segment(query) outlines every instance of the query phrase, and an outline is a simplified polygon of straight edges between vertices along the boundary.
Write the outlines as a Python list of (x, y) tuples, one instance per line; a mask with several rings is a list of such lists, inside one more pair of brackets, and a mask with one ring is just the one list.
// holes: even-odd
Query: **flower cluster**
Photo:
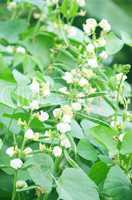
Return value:
[(102, 31), (106, 33), (110, 31), (111, 30), (111, 26), (106, 19), (102, 19), (99, 23), (99, 25), (96, 20), (92, 18), (88, 18), (90, 19), (87, 19), (85, 25), (84, 23), (83, 28), (86, 34), (90, 35), (94, 33), (96, 28), (97, 28), (98, 25), (100, 28), (102, 28)]

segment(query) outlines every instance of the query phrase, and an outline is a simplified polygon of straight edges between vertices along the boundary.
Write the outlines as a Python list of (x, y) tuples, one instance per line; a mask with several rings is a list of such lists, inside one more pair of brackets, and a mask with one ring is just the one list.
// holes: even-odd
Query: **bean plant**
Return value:
[[(132, 115), (130, 106), (131, 100), (131, 88), (127, 81), (127, 74), (130, 69), (130, 65), (126, 64), (116, 64), (113, 62), (114, 54), (118, 52), (122, 48), (124, 43), (119, 34), (115, 33), (110, 23), (105, 19), (97, 20), (93, 18), (88, 18), (85, 8), (88, 2), (84, 0), (23, 0), (9, 1), (0, 4), (0, 200), (125, 200), (132, 200)], [(81, 25), (78, 28), (79, 20)]]

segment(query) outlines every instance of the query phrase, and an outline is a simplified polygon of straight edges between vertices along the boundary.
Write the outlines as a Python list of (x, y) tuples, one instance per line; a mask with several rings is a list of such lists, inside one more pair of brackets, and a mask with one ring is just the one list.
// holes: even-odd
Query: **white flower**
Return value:
[(99, 55), (100, 58), (104, 60), (108, 58), (108, 55), (106, 51), (102, 51)]
[(60, 144), (62, 144), (60, 145), (66, 148), (70, 148), (71, 147), (71, 143), (70, 143), (69, 139), (62, 135)]
[(75, 27), (71, 26), (72, 27), (67, 27), (67, 32), (69, 37), (73, 37), (76, 36), (77, 32)]
[(62, 110), (59, 108), (57, 108), (53, 110), (53, 116), (58, 119), (61, 118), (62, 114)]
[(123, 75), (123, 73), (120, 73), (116, 75), (116, 78), (118, 82), (120, 82), (122, 78), (122, 81), (124, 81), (128, 78), (127, 77), (126, 75)]
[(62, 78), (68, 83), (73, 83), (73, 75), (69, 72), (65, 72), (63, 77)]
[(82, 106), (81, 105), (79, 102), (75, 102), (71, 104), (73, 110), (76, 111), (80, 111)]
[(39, 102), (37, 100), (33, 100), (30, 104), (29, 106), (31, 110), (34, 110), (39, 108)]
[(77, 94), (77, 97), (81, 98), (85, 97), (85, 94), (82, 92), (81, 92)]
[(13, 46), (8, 46), (4, 49), (8, 52), (6, 53), (13, 53), (14, 51), (14, 50)]
[(68, 118), (72, 118), (73, 117), (73, 113), (72, 109), (70, 105), (65, 105), (61, 106), (61, 108), (64, 116), (65, 115), (66, 116), (67, 114)]
[(24, 137), (27, 139), (32, 140), (34, 137), (34, 133), (32, 129), (28, 129), (25, 133)]
[(77, 0), (77, 2), (80, 7), (84, 7), (86, 3), (85, 0)]
[(39, 132), (35, 132), (37, 133), (34, 133), (33, 139), (34, 141), (38, 141), (40, 137), (40, 136)]
[(10, 156), (11, 157), (13, 157), (14, 156), (16, 152), (15, 153), (15, 148), (12, 146), (6, 149), (6, 154)]
[(9, 2), (7, 6), (8, 11), (9, 10), (12, 10), (16, 8), (17, 6), (16, 2)]
[(23, 152), (24, 152), (25, 155), (31, 154), (32, 153), (32, 149), (30, 147), (26, 147), (28, 148), (25, 148)]
[(80, 88), (81, 87), (83, 87), (88, 85), (88, 80), (82, 77), (79, 81)]
[(86, 24), (90, 26), (93, 30), (96, 28), (97, 24), (96, 20), (94, 18), (90, 18), (86, 20)]
[(63, 114), (62, 121), (65, 123), (70, 123), (72, 118), (72, 116), (67, 114)]
[(23, 180), (17, 180), (16, 183), (16, 187), (17, 189), (26, 188), (28, 186), (26, 182)]
[(72, 69), (71, 72), (72, 76), (76, 76), (77, 72), (77, 69)]
[(61, 122), (57, 124), (57, 130), (61, 132), (61, 133), (65, 133), (71, 131), (71, 127), (69, 123), (68, 123)]
[(93, 52), (95, 48), (93, 44), (88, 44), (86, 48), (87, 52), (92, 53)]
[(25, 54), (26, 51), (24, 47), (17, 47), (16, 52), (18, 53)]
[(91, 35), (91, 34), (95, 29), (97, 27), (97, 23), (95, 19), (91, 18), (90, 18), (86, 20), (86, 24), (83, 24), (83, 28), (85, 32), (89, 35)]
[(56, 157), (60, 157), (62, 153), (62, 148), (58, 146), (55, 146), (53, 149), (53, 155)]
[(39, 94), (40, 88), (39, 83), (34, 77), (33, 80), (30, 86), (30, 88), (33, 94)]
[(39, 149), (42, 153), (46, 148), (46, 146), (45, 145), (40, 143), (39, 145)]
[(59, 89), (59, 93), (60, 92), (64, 94), (68, 94), (68, 92), (67, 87), (63, 87)]
[(111, 26), (106, 19), (102, 19), (99, 24), (99, 25), (105, 32), (109, 32), (111, 30)]
[(98, 66), (97, 59), (95, 58), (90, 58), (88, 61), (88, 65), (93, 68), (96, 68)]
[(89, 79), (90, 79), (95, 75), (92, 69), (82, 68), (83, 77), (84, 76)]
[(125, 134), (123, 133), (118, 136), (120, 137), (118, 137), (121, 142), (123, 141)]
[(41, 16), (41, 14), (39, 13), (33, 13), (33, 18), (35, 19), (39, 19)]
[(86, 24), (83, 24), (83, 28), (84, 32), (85, 32), (89, 35), (91, 35), (92, 31), (90, 27)]
[(42, 85), (41, 92), (43, 96), (49, 96), (50, 94), (50, 88), (49, 83), (43, 83)]
[(10, 161), (10, 166), (16, 170), (20, 169), (22, 167), (23, 163), (21, 159), (17, 158)]
[(40, 111), (40, 114), (38, 116), (39, 120), (43, 122), (48, 120), (49, 116), (50, 115), (46, 112)]

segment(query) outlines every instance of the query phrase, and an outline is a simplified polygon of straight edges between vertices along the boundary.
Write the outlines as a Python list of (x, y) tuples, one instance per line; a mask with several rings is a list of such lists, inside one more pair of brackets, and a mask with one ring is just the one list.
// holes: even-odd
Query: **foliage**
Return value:
[[(131, 22), (128, 16), (112, 1), (100, 0), (100, 4), (95, 0), (83, 1), (85, 0), (65, 0), (61, 1), (55, 0), (18, 0), (14, 1), (8, 1), (1, 4), (0, 13), (0, 91), (0, 199), (7, 200), (57, 200), (61, 199), (66, 200), (122, 200), (124, 199), (131, 200), (132, 194), (132, 114), (129, 108), (131, 93), (131, 87), (126, 81), (130, 66), (127, 64), (123, 65), (119, 64), (112, 65), (112, 60), (115, 54), (123, 48), (124, 44), (131, 45)], [(92, 18), (86, 19), (81, 28), (75, 26), (75, 20), (79, 17), (85, 19), (88, 12), (99, 19), (99, 22)], [(118, 21), (117, 15), (125, 20), (120, 24)], [(102, 19), (105, 15), (107, 19)]]

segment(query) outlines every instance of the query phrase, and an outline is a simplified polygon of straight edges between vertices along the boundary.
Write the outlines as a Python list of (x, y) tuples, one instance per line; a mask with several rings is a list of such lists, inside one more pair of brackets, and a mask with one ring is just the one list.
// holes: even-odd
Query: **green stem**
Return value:
[(13, 185), (13, 189), (12, 196), (11, 200), (15, 200), (16, 194), (16, 183), (17, 175), (17, 171), (15, 171)]

